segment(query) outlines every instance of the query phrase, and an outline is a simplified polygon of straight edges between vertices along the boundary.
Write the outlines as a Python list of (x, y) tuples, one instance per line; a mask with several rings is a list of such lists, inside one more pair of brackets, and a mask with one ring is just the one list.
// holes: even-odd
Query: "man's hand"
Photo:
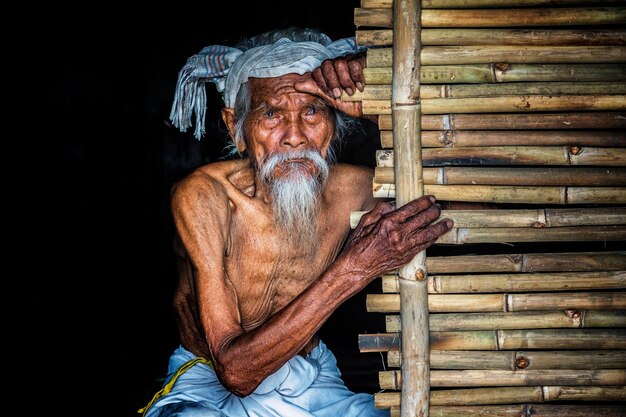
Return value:
[(453, 228), (453, 222), (449, 219), (444, 219), (434, 224), (430, 224), (440, 216), (440, 209), (433, 196), (423, 196), (397, 209), (393, 203), (380, 203), (371, 211), (363, 215), (359, 223), (349, 239), (341, 256), (345, 261), (349, 262), (349, 269), (371, 278), (379, 276), (383, 273), (397, 268), (407, 263), (418, 253), (433, 244), (439, 236)]
[(340, 100), (342, 91), (346, 91), (347, 94), (352, 95), (358, 90), (362, 92), (364, 87), (363, 69), (365, 66), (365, 54), (357, 54), (323, 61), (321, 65), (306, 76), (303, 80), (296, 83), (294, 87), (298, 91), (313, 94), (322, 98), (332, 106), (353, 117), (362, 117), (362, 107), (360, 101), (350, 102), (344, 102)]

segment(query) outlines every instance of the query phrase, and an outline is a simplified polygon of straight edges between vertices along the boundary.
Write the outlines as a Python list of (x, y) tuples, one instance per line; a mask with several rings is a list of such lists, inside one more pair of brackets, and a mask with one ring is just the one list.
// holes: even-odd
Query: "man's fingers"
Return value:
[(355, 83), (356, 88), (361, 92), (363, 92), (364, 88), (363, 69), (360, 60), (355, 59), (353, 60), (349, 60), (347, 63), (350, 75), (351, 80)]
[(414, 233), (410, 236), (410, 240), (414, 242), (417, 245), (423, 244), (425, 241), (434, 243), (441, 235), (447, 232), (453, 228), (454, 222), (450, 219), (444, 219), (436, 223), (430, 225), (422, 229), (416, 229)]
[(326, 83), (324, 75), (320, 66), (319, 68), (314, 69), (311, 74), (313, 79), (321, 91), (322, 91), (327, 95), (332, 96), (332, 92), (330, 91), (328, 86)]
[(328, 91), (332, 92), (332, 97), (339, 98), (341, 95), (341, 85), (337, 74), (334, 66), (332, 60), (324, 60), (320, 66)]
[(333, 61), (335, 71), (338, 76), (339, 82), (342, 88), (346, 91), (349, 96), (353, 95), (356, 90), (356, 85), (352, 79), (350, 70), (346, 59), (341, 59)]
[(425, 195), (406, 204), (395, 211), (387, 215), (388, 219), (395, 222), (403, 222), (410, 218), (414, 216), (418, 213), (427, 209), (434, 204), (435, 198), (429, 195)]
[(430, 224), (439, 218), (441, 211), (438, 205), (432, 205), (426, 209), (407, 219), (404, 223), (406, 227), (418, 229), (423, 228)]
[(363, 227), (374, 223), (378, 221), (382, 216), (395, 210), (395, 203), (391, 202), (381, 202), (376, 205), (372, 210), (364, 214), (361, 218), (360, 223)]

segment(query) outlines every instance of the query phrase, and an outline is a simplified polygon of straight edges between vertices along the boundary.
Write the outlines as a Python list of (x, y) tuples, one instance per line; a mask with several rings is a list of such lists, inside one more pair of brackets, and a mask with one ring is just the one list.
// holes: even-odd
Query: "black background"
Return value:
[[(208, 85), (207, 135), (199, 142), (189, 132), (181, 133), (171, 126), (168, 118), (178, 72), (188, 58), (208, 45), (231, 43), (245, 36), (292, 25), (318, 28), (334, 39), (354, 35), (353, 12), (359, 1), (280, 2), (276, 1), (239, 2), (227, 1), (195, 4), (178, 2), (136, 11), (108, 4), (94, 4), (88, 10), (55, 8), (39, 28), (42, 34), (37, 45), (28, 49), (36, 58), (29, 70), (35, 72), (32, 86), (43, 100), (36, 118), (42, 117), (37, 144), (43, 158), (40, 185), (25, 192), (37, 201), (37, 211), (46, 213), (44, 224), (36, 230), (37, 241), (24, 266), (40, 278), (37, 288), (26, 288), (28, 306), (35, 305), (36, 319), (22, 331), (29, 333), (28, 352), (44, 359), (36, 364), (46, 370), (37, 384), (37, 399), (61, 408), (65, 414), (135, 416), (138, 408), (146, 404), (161, 385), (169, 356), (178, 344), (175, 319), (171, 305), (175, 277), (171, 247), (172, 233), (168, 196), (171, 185), (196, 167), (224, 157), (225, 136), (219, 114), (222, 103), (212, 84)], [(338, 309), (321, 331), (321, 336), (337, 356), (349, 388), (361, 392), (375, 392), (382, 361), (381, 355), (358, 353), (357, 334), (384, 331), (383, 316), (365, 312), (365, 292), (379, 292), (379, 284), (355, 297)], [(362, 142), (346, 147), (342, 160), (371, 166), (377, 138), (360, 135)], [(25, 121), (24, 129), (40, 126), (33, 121)]]

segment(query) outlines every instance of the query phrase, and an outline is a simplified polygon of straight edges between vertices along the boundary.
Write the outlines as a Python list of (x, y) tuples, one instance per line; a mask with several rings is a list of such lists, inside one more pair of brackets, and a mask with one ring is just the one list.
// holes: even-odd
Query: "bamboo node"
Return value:
[(523, 369), (527, 368), (530, 364), (530, 362), (527, 357), (521, 356), (517, 358), (516, 359), (515, 363), (516, 369)]
[(540, 221), (536, 221), (530, 225), (532, 226), (530, 227), (537, 228), (544, 228), (546, 227), (546, 223)]
[(569, 149), (569, 153), (573, 155), (578, 155), (581, 151), (582, 150), (581, 147), (577, 146), (570, 146)]
[(417, 281), (423, 281), (426, 277), (426, 273), (421, 269), (417, 269), (416, 274), (415, 272), (415, 277)]
[(579, 319), (581, 315), (581, 313), (579, 310), (575, 309), (567, 309), (566, 308), (565, 313), (569, 318), (575, 319)]

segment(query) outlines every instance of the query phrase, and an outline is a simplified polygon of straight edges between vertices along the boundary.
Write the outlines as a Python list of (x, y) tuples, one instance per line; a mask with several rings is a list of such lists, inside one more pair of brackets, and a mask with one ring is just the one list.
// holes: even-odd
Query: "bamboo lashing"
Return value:
[[(381, 150), (377, 154), (372, 188), (375, 198), (396, 198), (402, 188), (401, 204), (406, 203), (406, 185), (413, 182), (415, 195), (432, 194), (444, 202), (490, 203), (491, 210), (442, 210), (441, 216), (455, 221), (454, 229), (438, 239), (423, 262), (426, 297), (408, 299), (394, 270), (382, 278), (382, 294), (368, 294), (366, 304), (368, 312), (386, 314), (386, 333), (359, 335), (359, 347), (362, 352), (386, 352), (389, 367), (402, 368), (379, 373), (381, 389), (399, 391), (375, 394), (376, 407), (389, 408), (393, 417), (436, 416), (626, 416), (626, 253), (622, 250), (626, 235), (626, 6), (619, 0), (469, 0), (424, 0), (412, 2), (397, 0), (363, 0), (354, 15), (357, 43), (368, 46), (365, 90), (341, 99), (361, 102), (364, 114), (377, 115)], [(410, 127), (398, 110), (396, 87), (409, 80), (414, 93), (405, 103), (420, 108)], [(419, 340), (404, 333), (426, 330), (427, 357), (418, 362), (405, 349), (415, 349)], [(537, 253), (499, 253), (502, 243), (543, 245)], [(408, 305), (427, 307), (420, 320), (430, 325), (407, 324)], [(406, 370), (427, 363), (430, 368), (421, 370), (422, 385), (407, 377)], [(413, 174), (406, 175), (403, 169), (412, 163), (423, 173), (416, 186)], [(446, 245), (455, 245), (454, 256), (432, 256), (430, 252), (446, 254)], [(355, 211), (349, 220), (354, 228), (363, 213)], [(414, 129), (413, 143), (407, 143), (406, 133)], [(557, 401), (575, 402), (567, 405), (543, 404)], [(574, 253), (569, 245), (583, 250)], [(414, 157), (407, 162), (408, 149)]]

